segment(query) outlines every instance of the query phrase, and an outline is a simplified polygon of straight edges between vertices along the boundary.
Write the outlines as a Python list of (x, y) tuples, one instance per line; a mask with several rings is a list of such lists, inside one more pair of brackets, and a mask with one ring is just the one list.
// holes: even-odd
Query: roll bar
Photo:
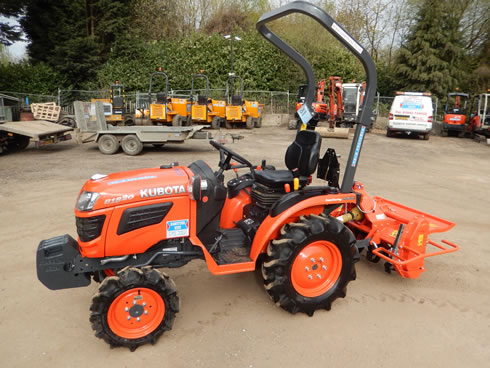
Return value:
[(153, 76), (158, 75), (163, 75), (165, 78), (165, 96), (168, 97), (168, 78), (167, 74), (161, 71), (158, 71), (150, 74), (149, 88), (148, 97), (151, 104), (152, 85), (152, 82)]
[(190, 100), (193, 101), (194, 87), (195, 78), (196, 79), (201, 78), (205, 79), (206, 83), (206, 93), (205, 95), (207, 99), (209, 96), (209, 81), (208, 77), (201, 72), (202, 73), (197, 74), (192, 77), (191, 88), (191, 93)]
[(357, 122), (356, 129), (342, 183), (341, 192), (346, 193), (351, 192), (354, 181), (354, 177), (358, 162), (366, 130), (371, 126), (373, 114), (372, 107), (376, 91), (376, 83), (377, 77), (375, 64), (367, 51), (322, 9), (310, 3), (303, 1), (295, 1), (262, 15), (255, 26), (261, 35), (284, 53), (302, 68), (307, 80), (307, 94), (302, 108), (298, 112), (303, 123), (307, 125), (314, 116), (314, 110), (312, 106), (315, 90), (315, 77), (311, 66), (305, 58), (271, 31), (266, 24), (272, 21), (286, 16), (293, 13), (300, 13), (310, 17), (318, 22), (358, 58), (365, 69), (367, 86), (365, 96)]
[(244, 84), (243, 80), (240, 76), (236, 75), (230, 75), (226, 82), (226, 96), (227, 98), (230, 92), (233, 96), (233, 89), (231, 89), (229, 88), (231, 80), (232, 82), (233, 80), (233, 87), (234, 85), (234, 80), (237, 79), (240, 81), (240, 96), (244, 97), (243, 96), (244, 90)]

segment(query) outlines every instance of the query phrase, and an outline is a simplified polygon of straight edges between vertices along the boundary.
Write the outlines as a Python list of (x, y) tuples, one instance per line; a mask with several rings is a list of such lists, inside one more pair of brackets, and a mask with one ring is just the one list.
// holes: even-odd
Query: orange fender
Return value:
[(287, 223), (294, 222), (302, 215), (319, 214), (323, 211), (325, 206), (335, 204), (356, 203), (356, 197), (354, 193), (342, 193), (338, 194), (334, 194), (322, 195), (306, 199), (294, 205), (278, 215), (279, 216), (272, 217), (269, 215), (265, 218), (258, 230), (254, 238), (251, 250), (250, 257), (254, 262), (261, 253), (265, 253), (269, 242), (277, 237), (282, 226)]

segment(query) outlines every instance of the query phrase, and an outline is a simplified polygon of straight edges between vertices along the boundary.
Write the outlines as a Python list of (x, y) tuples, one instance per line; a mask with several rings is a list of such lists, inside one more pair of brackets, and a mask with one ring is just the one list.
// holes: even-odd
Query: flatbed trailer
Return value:
[(49, 144), (56, 143), (68, 140), (72, 138), (71, 134), (68, 133), (74, 129), (54, 123), (41, 120), (37, 120), (35, 121), (18, 121), (0, 122), (0, 153), (7, 151), (18, 151), (26, 148), (31, 141), (38, 147)]
[(96, 102), (96, 109), (95, 119), (91, 119), (83, 102), (74, 102), (79, 138), (79, 143), (96, 142), (100, 151), (104, 154), (116, 154), (121, 147), (125, 153), (132, 156), (137, 155), (141, 152), (145, 144), (152, 144), (153, 146), (160, 147), (167, 143), (183, 143), (188, 139), (212, 139), (211, 133), (201, 130), (206, 126), (155, 126), (151, 125), (129, 126), (114, 126), (106, 123), (105, 117), (103, 111), (103, 106), (101, 102)]

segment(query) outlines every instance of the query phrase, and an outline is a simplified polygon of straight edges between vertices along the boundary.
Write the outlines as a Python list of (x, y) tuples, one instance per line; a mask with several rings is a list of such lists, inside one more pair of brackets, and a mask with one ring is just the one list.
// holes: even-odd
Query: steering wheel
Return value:
[(220, 169), (219, 169), (217, 176), (222, 175), (223, 171), (228, 170), (232, 168), (231, 161), (233, 159), (239, 163), (248, 167), (252, 168), (253, 165), (247, 160), (227, 147), (219, 143), (214, 140), (210, 140), (210, 144), (219, 151), (220, 155), (220, 160), (218, 165)]

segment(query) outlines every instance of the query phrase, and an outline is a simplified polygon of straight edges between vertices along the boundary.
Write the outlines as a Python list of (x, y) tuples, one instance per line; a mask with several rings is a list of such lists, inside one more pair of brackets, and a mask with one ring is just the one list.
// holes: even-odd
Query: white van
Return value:
[(433, 111), (431, 94), (419, 92), (397, 92), (397, 93), (390, 110), (386, 136), (391, 137), (396, 133), (411, 134), (416, 134), (421, 136), (428, 141), (432, 127)]

